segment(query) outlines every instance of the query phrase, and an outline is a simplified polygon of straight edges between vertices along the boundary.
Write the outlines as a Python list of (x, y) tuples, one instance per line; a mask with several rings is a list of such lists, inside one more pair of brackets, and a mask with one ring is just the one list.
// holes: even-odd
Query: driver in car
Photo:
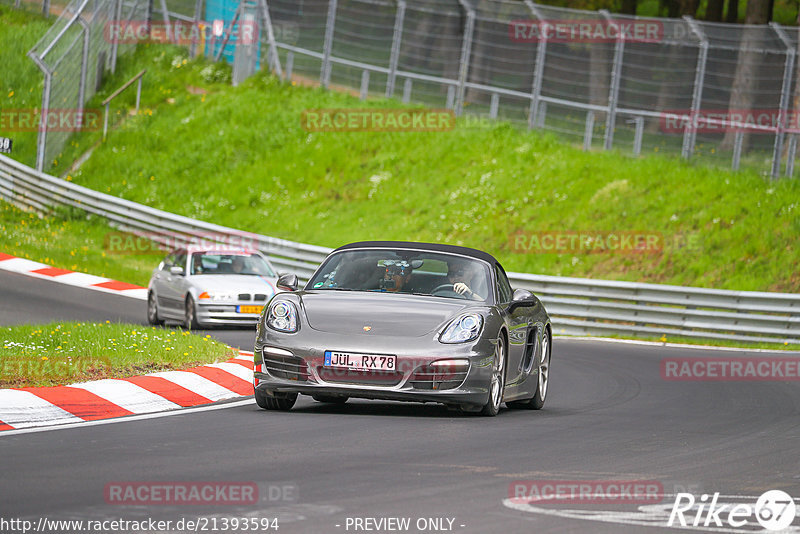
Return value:
[(461, 262), (448, 263), (448, 270), (447, 279), (450, 284), (453, 284), (453, 290), (457, 293), (473, 300), (484, 300), (484, 297), (473, 291), (468, 284), (472, 282), (474, 273), (470, 267)]
[(381, 282), (381, 289), (390, 292), (403, 292), (404, 287), (408, 286), (412, 272), (412, 266), (406, 261), (395, 261), (389, 260), (384, 263), (385, 267), (385, 272), (383, 280)]

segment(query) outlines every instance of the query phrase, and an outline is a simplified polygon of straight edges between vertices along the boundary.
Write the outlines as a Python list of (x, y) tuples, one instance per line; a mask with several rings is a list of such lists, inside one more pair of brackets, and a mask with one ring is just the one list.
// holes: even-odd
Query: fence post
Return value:
[(732, 157), (732, 168), (734, 171), (738, 171), (740, 166), (740, 161), (742, 150), (744, 135), (744, 131), (740, 129), (736, 131), (734, 138), (734, 145)]
[[(115, 38), (112, 43), (111, 50), (111, 74), (115, 73), (118, 53), (119, 38)], [(122, 0), (116, 0), (114, 7), (114, 24), (120, 24), (122, 9)], [(150, 29), (152, 13), (152, 4), (153, 0), (148, 0), (147, 29), (148, 34), (150, 33)]]
[(682, 148), (682, 157), (686, 159), (690, 158), (694, 151), (698, 124), (698, 114), (701, 105), (709, 44), (708, 40), (696, 20), (686, 14), (684, 19), (700, 42), (695, 75), (693, 95), (690, 117), (690, 120), (685, 125)]
[(795, 50), (790, 39), (781, 26), (771, 21), (770, 25), (786, 47), (786, 56), (782, 84), (778, 122), (773, 151), (771, 170), (771, 177), (774, 179), (779, 177), (783, 146), (785, 136), (786, 120), (789, 102), (795, 58)]
[(787, 151), (787, 160), (785, 168), (785, 176), (792, 177), (794, 172), (794, 164), (796, 152), (797, 140), (797, 135), (793, 133), (789, 135), (789, 139)]
[(391, 98), (394, 92), (396, 73), (399, 61), (399, 54), (402, 36), (406, 6), (405, 0), (397, 0), (397, 8), (394, 25), (392, 45), (390, 55), (389, 72), (387, 78), (386, 92), (385, 95), (387, 98)]
[(499, 107), (499, 93), (492, 93), (491, 97), (490, 106), (490, 118), (495, 119), (497, 118)]
[(644, 117), (638, 116), (633, 119), (635, 126), (634, 144), (633, 149), (635, 155), (638, 156), (641, 154), (642, 143), (644, 127)]
[(611, 150), (613, 146), (613, 140), (616, 118), (619, 90), (621, 79), (621, 72), (625, 38), (623, 33), (616, 22), (607, 10), (599, 10), (609, 23), (615, 26), (618, 37), (615, 44), (615, 50), (610, 82), (609, 99), (605, 132), (605, 141), (604, 146), (605, 150)]
[(290, 50), (288, 52), (287, 50), (285, 76), (286, 81), (291, 82), (293, 68), (294, 56), (294, 52)]
[(50, 6), (50, 0), (43, 0), (42, 5), (42, 14), (45, 18), (49, 16)]
[(168, 8), (165, 0), (160, 0), (161, 7), (164, 20), (166, 28), (166, 35), (171, 36), (173, 35), (171, 31), (171, 25)]
[(90, 26), (81, 16), (77, 21), (83, 29), (83, 42), (81, 68), (78, 96), (78, 108), (82, 111), (85, 102), (86, 84), (88, 65), (88, 60), (90, 41)]
[[(534, 70), (531, 99), (529, 110), (528, 127), (533, 128), (538, 124), (537, 119), (537, 115), (539, 108), (539, 100), (541, 95), (544, 67), (546, 58), (547, 40), (543, 37), (538, 40)], [(538, 8), (531, 0), (525, 0), (525, 4), (542, 25), (540, 35), (546, 35), (548, 28), (548, 24)]]
[(329, 0), (329, 7), (323, 49), (323, 57), (321, 71), (320, 83), (322, 87), (327, 88), (330, 80), (331, 70), (330, 58), (332, 53), (333, 38), (337, 6), (337, 0)]
[[(201, 19), (201, 13), (203, 2), (203, 0), (196, 0), (193, 20), (194, 20), (195, 29), (199, 28), (199, 26)], [(197, 55), (197, 50), (198, 44), (197, 39), (193, 39), (190, 48), (190, 57), (195, 58)]]
[(269, 57), (268, 61), (274, 69), (279, 78), (283, 77), (282, 69), (279, 57), (277, 45), (268, 5), (267, 0), (259, 0), (263, 18), (267, 33), (267, 38), (269, 46), (268, 57)]
[(412, 89), (412, 82), (411, 78), (406, 78), (404, 82), (404, 86), (403, 93), (402, 102), (405, 103), (411, 102), (410, 101)]
[(367, 99), (369, 87), (370, 72), (366, 69), (362, 71), (360, 91), (360, 98), (362, 101)]
[(583, 147), (583, 151), (589, 151), (591, 148), (594, 126), (595, 117), (593, 111), (588, 111), (586, 117), (584, 134)]
[(458, 86), (455, 105), (455, 115), (458, 116), (462, 114), (464, 103), (465, 93), (465, 89), (471, 58), (471, 50), (474, 31), (475, 13), (471, 6), (464, 0), (458, 0), (462, 7), (466, 11), (467, 17), (465, 24), (460, 62)]

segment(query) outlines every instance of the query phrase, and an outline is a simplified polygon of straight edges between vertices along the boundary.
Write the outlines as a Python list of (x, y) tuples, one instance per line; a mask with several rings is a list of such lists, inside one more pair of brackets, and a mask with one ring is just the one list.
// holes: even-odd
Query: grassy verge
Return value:
[[(206, 63), (185, 58), (180, 48), (141, 47), (125, 66), (129, 73), (148, 67), (144, 104), (148, 112), (126, 120), (70, 179), (92, 188), (183, 215), (264, 234), (331, 247), (359, 239), (407, 239), (461, 244), (492, 251), (510, 271), (748, 290), (800, 291), (800, 273), (794, 267), (800, 259), (798, 246), (800, 183), (791, 179), (771, 183), (755, 173), (738, 173), (688, 164), (675, 158), (654, 156), (633, 159), (613, 153), (587, 153), (541, 133), (521, 131), (505, 123), (463, 122), (451, 132), (307, 132), (299, 121), (304, 110), (319, 108), (396, 108), (402, 105), (390, 100), (359, 101), (349, 95), (283, 84), (268, 75), (257, 75), (237, 88), (205, 80)], [(661, 247), (645, 254), (571, 252), (543, 253), (531, 245), (530, 236), (542, 232), (628, 232), (662, 236)], [(78, 147), (63, 160), (77, 156)]]
[[(675, 336), (628, 336), (617, 334), (605, 334), (597, 337), (625, 340), (633, 339), (658, 343), (722, 347), (754, 349), (758, 349), (796, 353), (800, 352), (800, 346), (786, 342), (779, 343), (749, 342), (715, 339), (709, 338), (709, 339)], [(562, 335), (562, 339), (580, 339), (585, 336), (570, 336)], [(555, 335), (560, 335), (556, 330)]]
[(39, 217), (32, 213), (23, 211), (7, 203), (0, 202), (0, 252), (42, 262), (52, 266), (102, 276), (147, 287), (151, 272), (165, 254), (135, 254), (115, 255), (106, 246), (108, 236), (118, 233), (101, 219), (74, 212), (69, 216), (65, 211), (62, 217)]
[[(102, 144), (99, 131), (78, 134), (49, 170), (88, 187), (187, 216), (278, 237), (329, 246), (362, 239), (402, 239), (446, 242), (482, 248), (496, 254), (511, 271), (747, 290), (800, 291), (799, 251), (798, 247), (800, 184), (796, 179), (771, 182), (752, 172), (737, 173), (689, 164), (672, 157), (651, 156), (634, 159), (614, 153), (587, 153), (542, 133), (522, 131), (504, 123), (464, 122), (450, 132), (308, 132), (300, 126), (303, 111), (316, 108), (397, 108), (403, 105), (386, 99), (363, 102), (344, 94), (284, 84), (262, 73), (235, 88), (229, 86), (227, 67), (188, 58), (184, 49), (146, 44), (121, 62), (121, 68), (93, 100), (99, 101), (137, 71), (147, 67), (142, 98), (143, 111), (137, 117), (126, 114), (135, 97), (131, 90), (117, 102), (120, 124)], [(658, 248), (645, 253), (589, 253), (575, 249), (548, 253), (530, 241), (542, 231), (554, 234), (621, 232), (661, 236)], [(79, 171), (70, 172), (70, 163), (92, 146), (97, 147)], [(137, 262), (131, 255), (113, 259), (122, 265)]]
[(0, 345), (2, 349), (0, 360), (0, 387), (27, 387), (52, 386), (106, 378), (119, 378), (161, 371), (183, 369), (209, 363), (224, 361), (236, 355), (233, 349), (206, 336), (201, 337), (182, 330), (164, 329), (125, 324), (61, 322), (42, 325), (28, 325), (0, 328)]

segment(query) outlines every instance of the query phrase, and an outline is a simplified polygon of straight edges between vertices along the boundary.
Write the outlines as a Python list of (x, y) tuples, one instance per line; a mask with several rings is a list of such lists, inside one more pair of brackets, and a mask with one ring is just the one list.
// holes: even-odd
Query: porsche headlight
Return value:
[(266, 322), (269, 327), (275, 330), (289, 333), (296, 332), (298, 328), (297, 317), (297, 308), (293, 303), (285, 300), (278, 300), (270, 305), (266, 315)]
[(477, 338), (482, 330), (483, 322), (483, 317), (479, 314), (470, 313), (462, 315), (451, 321), (441, 334), (440, 338), (440, 342), (445, 343), (461, 343), (471, 341)]

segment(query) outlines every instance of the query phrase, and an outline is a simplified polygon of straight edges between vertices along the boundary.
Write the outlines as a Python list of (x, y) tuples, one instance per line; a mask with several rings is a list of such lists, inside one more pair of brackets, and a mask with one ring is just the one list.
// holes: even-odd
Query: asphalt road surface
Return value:
[[(532, 533), (665, 531), (676, 491), (687, 491), (698, 501), (719, 491), (717, 506), (740, 503), (755, 507), (757, 498), (767, 490), (781, 490), (800, 498), (800, 382), (708, 382), (664, 381), (659, 371), (663, 357), (772, 356), (767, 353), (739, 353), (562, 339), (555, 339), (549, 396), (544, 411), (503, 411), (495, 418), (456, 415), (436, 405), (351, 400), (343, 406), (323, 405), (303, 396), (289, 413), (265, 412), (248, 400), (227, 403), (220, 409), (188, 412), (170, 416), (49, 431), (0, 436), (0, 519), (41, 520), (171, 520), (172, 524), (148, 532), (186, 532), (175, 522), (201, 518), (197, 530), (232, 532), (233, 520), (259, 521), (259, 529), (275, 517), (281, 533), (396, 532)], [(61, 285), (13, 274), (0, 273), (0, 325), (68, 319), (144, 322), (145, 302)], [(509, 489), (542, 487), (543, 481), (601, 481), (609, 489), (615, 482), (650, 481), (667, 493), (655, 502), (532, 503), (509, 501)], [(216, 482), (218, 487), (258, 487), (256, 502), (191, 505), (141, 501), (120, 505), (110, 493), (132, 481), (174, 488), (178, 482)], [(252, 330), (212, 330), (211, 335), (241, 348), (252, 349)], [(737, 532), (762, 530), (754, 515), (745, 526), (731, 527), (724, 512), (722, 529), (710, 522), (706, 530)], [(701, 514), (696, 528), (691, 525), (699, 510), (686, 511), (687, 530), (702, 530), (706, 517)], [(0, 522), (1, 532), (22, 532), (12, 524)], [(74, 532), (74, 526), (47, 532)], [(789, 529), (800, 531), (797, 518)]]

